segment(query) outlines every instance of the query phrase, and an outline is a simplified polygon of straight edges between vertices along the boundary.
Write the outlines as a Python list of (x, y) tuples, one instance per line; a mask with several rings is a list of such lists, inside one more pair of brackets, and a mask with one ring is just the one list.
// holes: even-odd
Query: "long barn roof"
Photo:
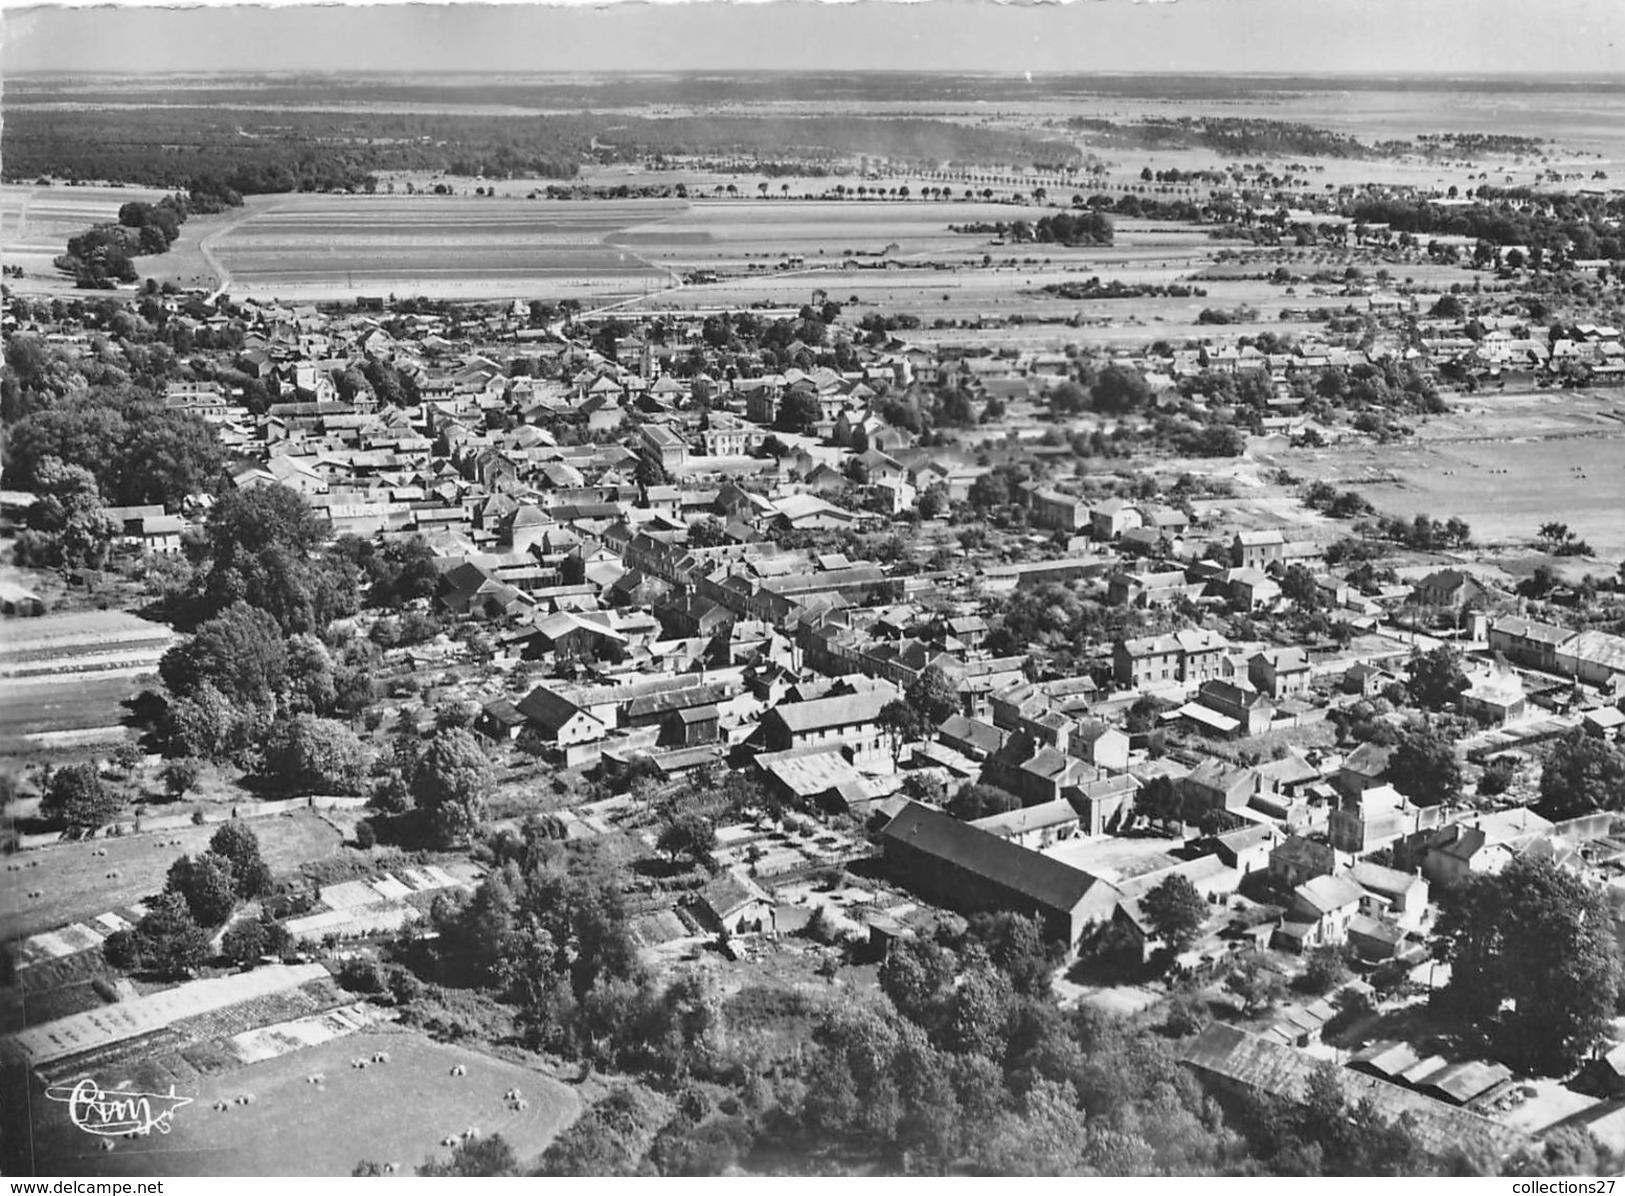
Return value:
[(1008, 890), (1022, 894), (1047, 909), (1070, 914), (1096, 885), (1103, 883), (1093, 875), (917, 803), (911, 802), (881, 831), (881, 840), (907, 846), (984, 878)]

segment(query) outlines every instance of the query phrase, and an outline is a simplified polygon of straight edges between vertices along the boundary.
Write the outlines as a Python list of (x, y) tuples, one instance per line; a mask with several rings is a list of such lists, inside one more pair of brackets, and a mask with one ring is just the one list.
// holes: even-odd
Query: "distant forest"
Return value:
[[(189, 107), (111, 108), (94, 111), (18, 106), (7, 112), (0, 143), (4, 179), (21, 182), (45, 175), (69, 179), (105, 179), (168, 189), (190, 189), (207, 180), (245, 195), (303, 190), (370, 189), (369, 177), (380, 171), (411, 170), (491, 177), (574, 178), (583, 164), (639, 161), (684, 155), (802, 160), (814, 165), (861, 154), (907, 162), (1060, 167), (1082, 161), (1080, 152), (1069, 143), (938, 120), (844, 116), (786, 117), (747, 116), (650, 118), (598, 114), (523, 116)], [(195, 103), (196, 92), (178, 91), (169, 97)]]
[(1400, 140), (1366, 143), (1351, 136), (1305, 124), (1255, 118), (1215, 117), (1150, 118), (1126, 123), (1084, 116), (1067, 120), (1066, 127), (1087, 137), (1095, 146), (1138, 149), (1201, 148), (1232, 156), (1297, 156), (1359, 159), (1396, 157), (1401, 155), (1538, 154), (1545, 143), (1537, 138), (1503, 135), (1433, 133), (1420, 136), (1414, 141)]

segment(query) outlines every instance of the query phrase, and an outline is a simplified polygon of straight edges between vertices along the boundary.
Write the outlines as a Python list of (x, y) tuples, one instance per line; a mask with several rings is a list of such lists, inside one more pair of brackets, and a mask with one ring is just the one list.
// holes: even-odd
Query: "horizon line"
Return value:
[(1004, 69), (939, 69), (844, 67), (811, 67), (743, 69), (722, 65), (661, 70), (608, 68), (580, 69), (536, 68), (482, 70), (478, 68), (398, 68), (364, 67), (255, 70), (229, 69), (168, 69), (133, 67), (116, 70), (85, 70), (21, 67), (7, 71), (8, 77), (29, 76), (85, 77), (117, 77), (135, 74), (151, 74), (196, 77), (342, 77), (406, 74), (418, 76), (602, 77), (683, 77), (725, 73), (736, 77), (805, 76), (855, 74), (890, 76), (940, 76), (1027, 79), (1086, 78), (1357, 79), (1409, 78), (1430, 79), (1565, 78), (1582, 79), (1617, 78), (1625, 81), (1625, 70), (1492, 70), (1453, 71), (1400, 69), (1279, 71), (1169, 70), (1113, 70), (1047, 71)]

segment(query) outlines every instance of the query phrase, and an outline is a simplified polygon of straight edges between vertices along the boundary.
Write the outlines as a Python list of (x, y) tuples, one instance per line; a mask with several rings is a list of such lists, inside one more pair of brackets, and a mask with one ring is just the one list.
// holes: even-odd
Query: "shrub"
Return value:
[(161, 775), (166, 790), (172, 798), (177, 800), (196, 787), (201, 774), (201, 766), (199, 761), (191, 757), (184, 757), (167, 762)]
[(355, 957), (344, 962), (338, 974), (339, 983), (349, 991), (367, 994), (377, 994), (385, 991), (385, 980), (383, 972), (377, 961), (369, 957)]
[(64, 823), (70, 830), (95, 830), (111, 821), (123, 805), (122, 798), (102, 781), (94, 764), (82, 763), (55, 770), (46, 786), (40, 810), (46, 817)]

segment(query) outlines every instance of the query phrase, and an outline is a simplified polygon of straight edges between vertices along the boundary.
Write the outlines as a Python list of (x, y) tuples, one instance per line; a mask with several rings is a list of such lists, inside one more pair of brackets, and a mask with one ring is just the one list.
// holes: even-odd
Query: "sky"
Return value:
[(652, 3), (314, 5), (163, 7), (144, 3), (94, 7), (24, 7), (0, 0), (0, 74), (25, 70), (75, 71), (601, 71), (890, 69), (1009, 72), (1335, 72), (1476, 74), (1625, 72), (1625, 0), (1073, 0), (1069, 3), (996, 3), (991, 0), (891, 0)]

